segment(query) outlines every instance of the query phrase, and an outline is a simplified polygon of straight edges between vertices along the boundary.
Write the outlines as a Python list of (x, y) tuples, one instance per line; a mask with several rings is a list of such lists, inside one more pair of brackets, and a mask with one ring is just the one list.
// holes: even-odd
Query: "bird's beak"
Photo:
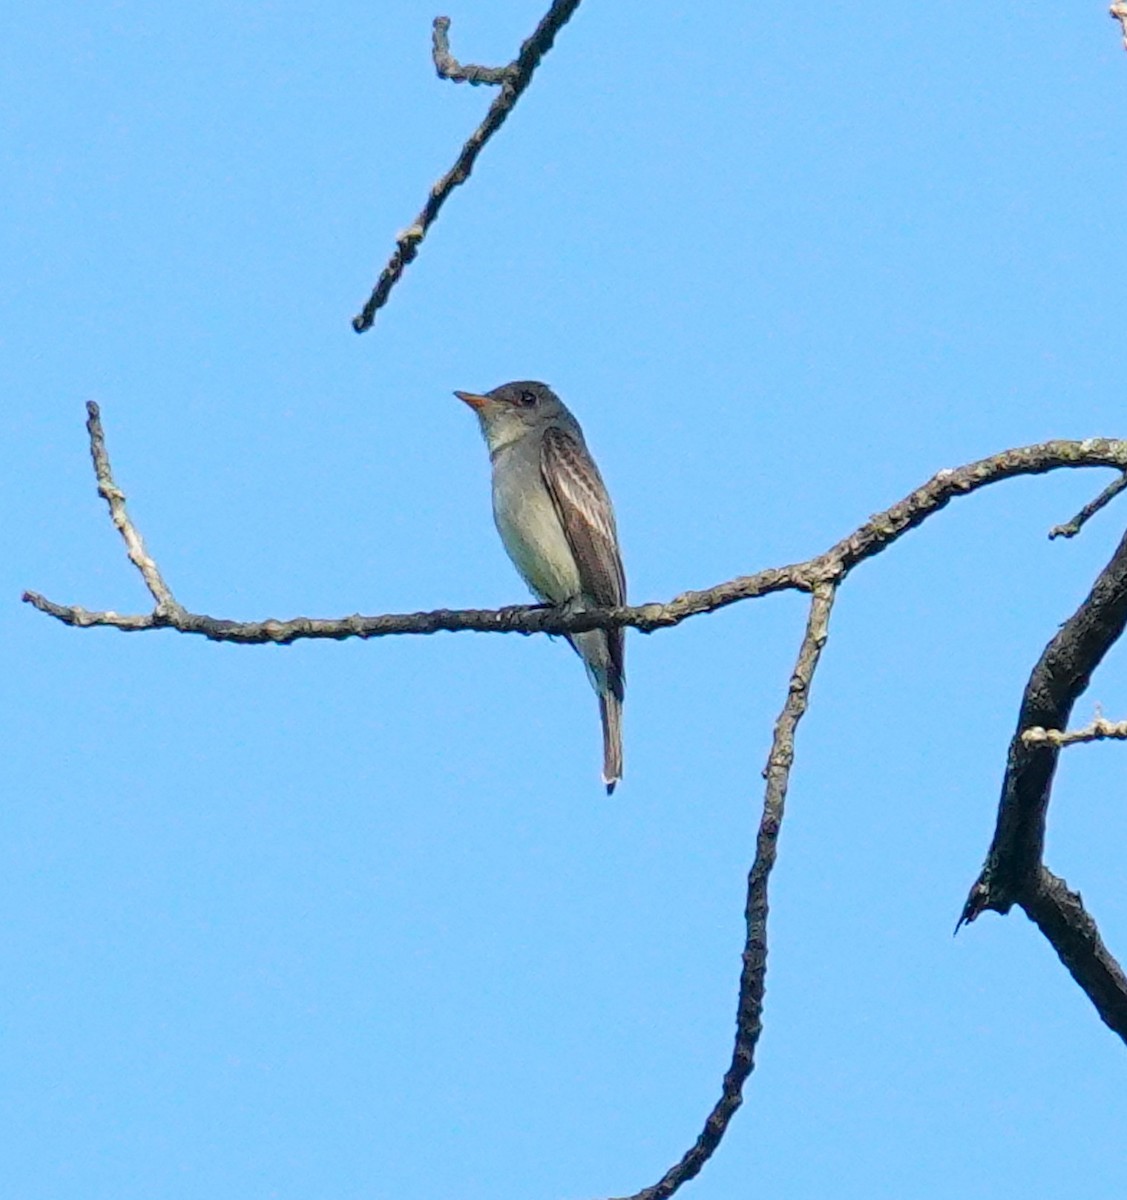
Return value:
[(455, 390), (454, 395), (476, 411), (481, 412), (490, 401), (488, 396), (462, 391)]

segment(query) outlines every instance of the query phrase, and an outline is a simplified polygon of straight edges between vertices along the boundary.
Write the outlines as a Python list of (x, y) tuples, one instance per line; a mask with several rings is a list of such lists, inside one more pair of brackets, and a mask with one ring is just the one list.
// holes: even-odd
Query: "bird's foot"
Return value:
[(522, 604), (503, 606), (497, 610), (498, 614), (503, 617), (510, 618), (527, 612), (531, 610), (545, 610), (554, 607), (543, 603), (529, 603), (527, 604)]

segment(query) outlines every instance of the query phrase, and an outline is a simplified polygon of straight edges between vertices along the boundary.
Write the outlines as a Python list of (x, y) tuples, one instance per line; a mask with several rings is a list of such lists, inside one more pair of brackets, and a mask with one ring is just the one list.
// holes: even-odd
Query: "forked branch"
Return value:
[(1005, 913), (1016, 903), (1038, 925), (1080, 987), (1090, 997), (1104, 1022), (1127, 1042), (1127, 977), (1101, 941), (1094, 920), (1086, 913), (1080, 898), (1043, 865), (1046, 817), (1063, 737), (1029, 736), (1030, 732), (1065, 729), (1074, 703), (1087, 687), (1093, 672), (1127, 625), (1127, 533), (1088, 596), (1049, 642), (1032, 672), (1024, 692), (1016, 729), (1010, 744), (994, 836), (985, 864), (966, 901), (959, 924), (969, 924), (987, 909)]
[(434, 18), (432, 36), (432, 56), (438, 77), (455, 82), (467, 82), (475, 86), (483, 84), (500, 85), (515, 75), (515, 62), (499, 68), (492, 68), (471, 64), (461, 64), (453, 56), (450, 50), (449, 39), (450, 18), (443, 16)]
[(483, 147), (502, 125), (530, 83), (535, 71), (554, 43), (556, 36), (578, 8), (581, 0), (555, 0), (531, 36), (524, 42), (512, 63), (502, 68), (463, 67), (450, 55), (448, 41), (449, 17), (436, 17), (433, 29), (433, 55), (436, 69), (440, 76), (458, 82), (498, 84), (500, 88), (483, 121), (464, 144), (454, 164), (432, 187), (425, 203), (412, 224), (397, 236), (395, 249), (361, 311), (352, 321), (355, 332), (364, 332), (372, 326), (376, 314), (387, 302), (404, 269), (417, 255), (418, 249), (454, 188), (466, 182)]
[(684, 592), (669, 601), (569, 613), (541, 606), (516, 606), (493, 610), (436, 610), (402, 614), (353, 615), (336, 618), (296, 617), (284, 620), (238, 621), (186, 611), (172, 596), (126, 512), (124, 494), (113, 478), (97, 404), (89, 403), (87, 427), (101, 495), (114, 495), (110, 512), (158, 604), (151, 613), (127, 614), (59, 604), (31, 590), (22, 598), (41, 611), (75, 627), (104, 626), (131, 633), (167, 628), (217, 641), (244, 644), (284, 644), (305, 639), (342, 639), (468, 631), (501, 633), (554, 634), (623, 626), (649, 633), (738, 602), (786, 590), (812, 592), (820, 582), (842, 580), (854, 567), (888, 548), (898, 538), (946, 506), (953, 499), (1005, 479), (1066, 468), (1102, 466), (1127, 470), (1127, 441), (1116, 439), (1049, 442), (1002, 452), (955, 469), (942, 470), (902, 500), (874, 516), (824, 552), (807, 560), (729, 579), (705, 589)]
[[(42, 611), (76, 627), (105, 626), (125, 631), (169, 629), (242, 644), (285, 643), (304, 638), (369, 637), (465, 630), (486, 632), (559, 633), (620, 626), (651, 632), (740, 601), (783, 590), (811, 593), (809, 617), (765, 770), (766, 785), (755, 856), (748, 880), (745, 936), (734, 1049), (719, 1098), (691, 1149), (656, 1183), (630, 1200), (664, 1200), (699, 1172), (718, 1145), (741, 1101), (761, 1030), (767, 954), (768, 881), (776, 856), (798, 725), (807, 708), (809, 690), (827, 634), (829, 615), (839, 586), (854, 567), (881, 552), (956, 498), (1005, 479), (1064, 468), (1101, 466), (1127, 472), (1127, 440), (1053, 441), (1007, 451), (937, 474), (895, 505), (872, 517), (821, 554), (804, 561), (733, 578), (705, 590), (686, 592), (667, 602), (575, 613), (530, 606), (491, 610), (440, 610), (407, 614), (237, 622), (188, 612), (175, 600), (127, 512), (124, 494), (113, 477), (98, 407), (89, 404), (87, 427), (99, 491), (156, 603), (152, 613), (128, 615), (89, 611), (25, 592), (24, 599)], [(1083, 604), (1050, 644), (1031, 678), (1013, 741), (994, 847), (962, 916), (968, 923), (988, 907), (1003, 911), (1018, 902), (1036, 922), (1109, 1025), (1127, 1038), (1127, 983), (1077, 896), (1041, 864), (1045, 812), (1060, 739), (1028, 732), (1064, 729), (1071, 707), (1097, 664), (1127, 623), (1127, 537)]]
[[(288, 643), (305, 638), (340, 639), (454, 631), (560, 633), (624, 626), (650, 633), (727, 605), (788, 589), (811, 594), (807, 622), (764, 772), (766, 784), (753, 864), (748, 875), (743, 956), (733, 1052), (719, 1097), (694, 1144), (661, 1179), (629, 1200), (665, 1200), (699, 1173), (720, 1142), (742, 1101), (762, 1027), (767, 957), (768, 882), (775, 862), (799, 723), (806, 710), (837, 590), (850, 571), (943, 508), (952, 499), (1007, 478), (1071, 467), (1111, 467), (1121, 474), (1068, 524), (1054, 528), (1050, 536), (1071, 536), (1127, 486), (1127, 442), (1118, 440), (1057, 441), (1011, 450), (938, 474), (893, 506), (871, 518), (820, 555), (680, 594), (669, 601), (576, 613), (535, 606), (242, 622), (188, 612), (177, 602), (127, 512), (124, 494), (113, 478), (98, 407), (91, 402), (86, 424), (99, 492), (155, 604), (149, 613), (92, 612), (27, 591), (22, 599), (50, 616), (76, 627), (104, 626), (127, 632), (167, 629), (240, 644)], [(1079, 898), (1042, 864), (1046, 815), (1059, 749), (1075, 742), (1127, 736), (1127, 724), (1099, 720), (1087, 729), (1064, 733), (1072, 706), (1106, 652), (1127, 625), (1127, 536), (1086, 600), (1048, 645), (1028, 682), (1009, 756), (995, 834), (985, 866), (964, 907), (960, 923), (969, 923), (988, 908), (1004, 913), (1016, 903), (1034, 920), (1108, 1025), (1127, 1041), (1127, 981)], [(441, 79), (499, 88), (482, 122), (463, 145), (453, 165), (432, 187), (414, 222), (397, 236), (395, 248), (352, 327), (359, 333), (370, 328), (454, 190), (467, 181), (483, 148), (507, 119), (561, 30), (582, 0), (555, 0), (512, 62), (497, 68), (461, 63), (450, 53), (448, 17), (436, 17), (433, 26), (433, 62)], [(1110, 11), (1127, 36), (1127, 0), (1115, 0)]]

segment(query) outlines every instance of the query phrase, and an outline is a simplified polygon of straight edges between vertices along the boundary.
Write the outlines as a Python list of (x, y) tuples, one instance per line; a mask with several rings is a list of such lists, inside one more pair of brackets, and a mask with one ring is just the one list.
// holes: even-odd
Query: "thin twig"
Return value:
[(490, 68), (472, 64), (460, 64), (451, 54), (449, 42), (450, 17), (440, 16), (434, 19), (432, 38), (432, 55), (437, 74), (442, 78), (456, 83), (467, 82), (475, 86), (482, 84), (501, 85), (514, 74), (516, 67), (515, 62), (499, 68)]
[(1127, 740), (1127, 721), (1111, 722), (1101, 717), (1096, 719), (1088, 726), (1078, 730), (1066, 731), (1034, 727), (1024, 730), (1021, 735), (1022, 740), (1026, 746), (1049, 745), (1059, 747), (1108, 739)]
[(740, 981), (735, 1042), (730, 1066), (724, 1076), (721, 1095), (692, 1148), (657, 1183), (634, 1194), (628, 1200), (665, 1200), (702, 1170), (723, 1137), (731, 1119), (741, 1105), (743, 1086), (753, 1069), (756, 1046), (761, 1033), (767, 959), (768, 881), (777, 856), (777, 843), (783, 819), (797, 727), (807, 709), (810, 688), (828, 632), (828, 623), (838, 585), (826, 580), (815, 587), (803, 638), (782, 709), (776, 721), (771, 749), (764, 772), (766, 786), (754, 861), (749, 873), (745, 912), (746, 936)]
[[(898, 503), (871, 518), (824, 553), (804, 561), (733, 578), (706, 589), (682, 593), (669, 601), (573, 613), (540, 606), (511, 607), (498, 610), (439, 610), (411, 613), (241, 622), (188, 612), (173, 600), (150, 559), (140, 551), (168, 600), (150, 614), (120, 614), (114, 611), (89, 611), (80, 606), (59, 604), (33, 591), (24, 592), (23, 601), (64, 623), (81, 628), (103, 626), (133, 633), (163, 628), (237, 644), (285, 644), (304, 639), (340, 639), (463, 631), (535, 634), (576, 633), (598, 628), (631, 627), (649, 633), (735, 603), (786, 590), (812, 591), (821, 580), (839, 580), (861, 562), (876, 555), (955, 498), (1004, 479), (1069, 467), (1111, 466), (1127, 470), (1127, 440), (1091, 439), (1081, 442), (1058, 441), (1005, 451), (956, 469), (944, 469)], [(105, 465), (98, 484), (114, 489), (100, 423), (90, 428), (92, 451), (96, 440)], [(139, 547), (141, 538), (129, 524)]]
[(529, 84), (544, 55), (550, 50), (558, 33), (578, 8), (581, 0), (555, 0), (531, 36), (524, 42), (516, 59), (508, 67), (498, 95), (491, 105), (483, 121), (463, 146), (453, 166), (432, 187), (425, 203), (412, 225), (397, 236), (396, 247), (363, 308), (351, 323), (358, 334), (370, 328), (379, 309), (385, 305), (393, 288), (407, 266), (416, 256), (420, 245), (452, 191), (468, 179), (479, 154), (487, 142), (502, 125)]
[(183, 611), (163, 579), (156, 563), (147, 552), (142, 538), (128, 515), (125, 494), (114, 480), (106, 446), (99, 407), (94, 401), (86, 403), (87, 415), (86, 423), (99, 494), (106, 500), (112, 521), (124, 540), (130, 561), (137, 567), (155, 602), (157, 612), (163, 616), (177, 615)]
[(1085, 523), (1116, 496), (1127, 487), (1127, 473), (1124, 473), (1110, 484), (1093, 500), (1087, 504), (1068, 523), (1053, 527), (1049, 533), (1049, 538), (1065, 537), (1070, 538), (1078, 534)]

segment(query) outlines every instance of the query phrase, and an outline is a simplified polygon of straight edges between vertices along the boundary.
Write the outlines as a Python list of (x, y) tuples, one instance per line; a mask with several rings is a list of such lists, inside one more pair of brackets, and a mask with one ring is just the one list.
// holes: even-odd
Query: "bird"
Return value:
[[(577, 420), (549, 386), (539, 381), (513, 381), (485, 393), (457, 391), (453, 394), (475, 411), (491, 457), (493, 518), (506, 552), (531, 591), (541, 601), (576, 613), (590, 607), (618, 607), (626, 603), (626, 584), (612, 503)], [(566, 634), (568, 640), (583, 661), (599, 702), (604, 752), (602, 777), (609, 796), (623, 775), (622, 710), (625, 688), (623, 627)]]

